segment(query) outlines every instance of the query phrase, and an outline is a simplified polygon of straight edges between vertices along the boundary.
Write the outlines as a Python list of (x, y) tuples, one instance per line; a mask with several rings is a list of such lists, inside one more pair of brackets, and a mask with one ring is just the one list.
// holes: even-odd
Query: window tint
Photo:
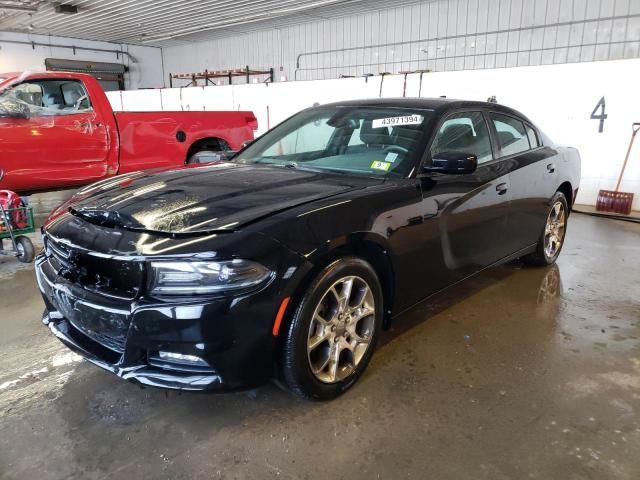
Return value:
[(525, 125), (526, 130), (530, 145), (532, 149), (536, 148), (540, 146), (537, 135), (534, 129), (527, 125)]
[(449, 152), (456, 152), (467, 153), (476, 155), (478, 159), (478, 163), (483, 163), (493, 159), (491, 145), (488, 130), (482, 113), (478, 112), (465, 112), (452, 115), (444, 122), (438, 131), (431, 147), (431, 154), (432, 158), (440, 153)]
[(89, 110), (91, 106), (85, 88), (81, 82), (73, 80), (43, 80), (24, 82), (3, 92), (0, 96), (27, 104), (32, 116), (69, 115)]
[(498, 138), (501, 148), (502, 156), (506, 156), (516, 154), (530, 149), (528, 137), (523, 122), (509, 116), (493, 113), (490, 114), (496, 129)]

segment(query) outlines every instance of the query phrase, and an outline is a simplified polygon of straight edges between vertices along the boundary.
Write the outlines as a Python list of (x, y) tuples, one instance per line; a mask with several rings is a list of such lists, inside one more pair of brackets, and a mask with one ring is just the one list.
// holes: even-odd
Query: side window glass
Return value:
[(512, 117), (495, 113), (491, 113), (491, 117), (496, 129), (499, 143), (501, 148), (502, 156), (506, 156), (516, 154), (530, 149), (529, 142), (529, 138), (522, 122)]
[(90, 107), (88, 96), (82, 83), (75, 81), (70, 81), (60, 85), (60, 90), (64, 104), (63, 109), (68, 110), (72, 109), (76, 111), (84, 111), (89, 109)]
[(29, 109), (30, 115), (38, 117), (67, 115), (85, 112), (92, 109), (86, 90), (81, 82), (73, 80), (43, 80), (22, 83), (12, 88), (0, 97), (25, 104)]
[(431, 146), (431, 154), (432, 158), (441, 153), (448, 152), (456, 152), (472, 154), (477, 156), (479, 164), (492, 160), (493, 158), (490, 139), (487, 127), (483, 116), (481, 112), (465, 112), (452, 115), (441, 125)]
[(530, 146), (532, 149), (536, 148), (540, 146), (537, 135), (534, 129), (527, 125), (525, 125)]
[(30, 107), (41, 107), (42, 105), (43, 91), (39, 84), (33, 83), (22, 83), (10, 89), (6, 94), (6, 98), (16, 101), (25, 103)]

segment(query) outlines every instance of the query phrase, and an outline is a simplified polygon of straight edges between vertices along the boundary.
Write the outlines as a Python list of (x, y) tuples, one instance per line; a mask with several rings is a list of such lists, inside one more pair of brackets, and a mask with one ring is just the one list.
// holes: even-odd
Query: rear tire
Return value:
[(322, 270), (309, 285), (285, 328), (280, 363), (281, 382), (291, 391), (305, 399), (326, 400), (337, 397), (354, 385), (366, 368), (372, 356), (382, 326), (383, 310), (383, 299), (381, 286), (373, 268), (364, 260), (354, 257), (345, 257), (335, 261)]
[(564, 193), (557, 191), (552, 198), (543, 229), (537, 243), (535, 252), (521, 258), (526, 264), (534, 266), (545, 266), (555, 263), (563, 247), (566, 234), (567, 221), (569, 213), (568, 203)]
[(220, 160), (219, 154), (221, 153), (221, 150), (201, 150), (190, 156), (186, 163), (187, 165), (211, 163)]
[(208, 163), (215, 162), (220, 160), (220, 154), (230, 150), (229, 145), (224, 140), (214, 139), (202, 142), (196, 142), (190, 149), (187, 155), (186, 163), (187, 165)]
[(31, 241), (28, 237), (24, 236), (19, 236), (15, 238), (18, 252), (17, 260), (23, 263), (30, 263), (34, 260), (35, 256), (35, 250), (33, 245)]

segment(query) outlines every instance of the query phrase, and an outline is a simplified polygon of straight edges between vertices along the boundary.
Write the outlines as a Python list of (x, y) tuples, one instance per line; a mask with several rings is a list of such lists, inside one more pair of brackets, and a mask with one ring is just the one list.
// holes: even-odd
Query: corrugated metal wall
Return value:
[(164, 49), (165, 74), (240, 67), (248, 64), (254, 68), (283, 67), (277, 76), (289, 79), (323, 79), (349, 75), (427, 69), (435, 71), (494, 68), (640, 57), (640, 0), (432, 0), (404, 6), (373, 11), (369, 13), (317, 21), (276, 29)]

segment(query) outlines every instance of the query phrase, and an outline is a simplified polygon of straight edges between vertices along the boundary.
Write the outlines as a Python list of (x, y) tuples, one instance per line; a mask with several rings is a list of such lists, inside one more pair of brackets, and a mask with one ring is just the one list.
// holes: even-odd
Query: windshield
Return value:
[(382, 107), (334, 106), (306, 110), (292, 117), (265, 134), (239, 154), (234, 160), (246, 164), (268, 164), (289, 167), (370, 176), (408, 176), (425, 145), (425, 126), (433, 117), (433, 110)]

